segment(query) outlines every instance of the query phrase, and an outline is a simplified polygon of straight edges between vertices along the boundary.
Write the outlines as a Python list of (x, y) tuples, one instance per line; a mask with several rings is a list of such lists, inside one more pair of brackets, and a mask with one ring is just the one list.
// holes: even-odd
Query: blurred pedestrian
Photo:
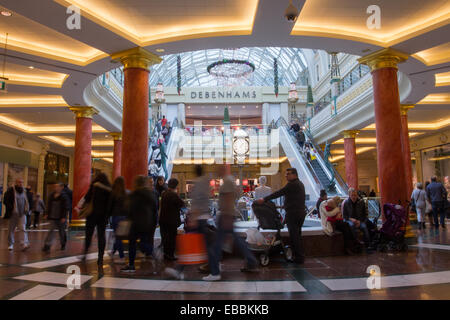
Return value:
[(34, 215), (33, 229), (34, 227), (35, 229), (39, 227), (39, 222), (40, 214), (44, 213), (46, 209), (44, 201), (41, 198), (39, 193), (37, 193), (34, 200), (32, 208), (33, 208), (32, 211)]
[(175, 249), (177, 232), (178, 227), (181, 225), (180, 211), (182, 207), (185, 207), (185, 203), (179, 196), (177, 193), (178, 180), (174, 178), (171, 178), (168, 183), (168, 189), (162, 193), (161, 199), (159, 221), (161, 235), (161, 239), (163, 246), (165, 260), (176, 260), (174, 253), (175, 253)]
[(67, 240), (66, 229), (66, 223), (70, 207), (70, 202), (67, 194), (63, 192), (64, 186), (61, 182), (54, 185), (54, 191), (50, 194), (48, 202), (48, 209), (46, 213), (46, 217), (50, 224), (50, 228), (47, 235), (43, 249), (44, 252), (49, 252), (52, 244), (54, 234), (53, 230), (57, 229), (59, 233), (61, 248), (61, 250), (65, 250)]
[(26, 229), (30, 229), (31, 225), (31, 213), (34, 196), (30, 185), (29, 184), (26, 188), (26, 196), (28, 201), (29, 207), (29, 211), (27, 212), (26, 219)]
[(147, 186), (147, 177), (140, 175), (135, 178), (133, 190), (128, 198), (127, 205), (128, 218), (131, 220), (131, 226), (129, 236), (129, 264), (121, 270), (121, 272), (130, 273), (135, 273), (136, 244), (138, 239), (140, 240), (141, 248), (147, 256), (151, 256), (153, 252), (153, 248), (150, 245), (149, 235), (156, 226), (156, 212), (154, 212), (156, 205), (156, 200), (153, 193), (151, 191)]
[(222, 249), (226, 234), (231, 234), (236, 244), (240, 251), (244, 256), (247, 264), (240, 270), (243, 272), (252, 272), (258, 270), (256, 258), (254, 256), (248, 248), (244, 240), (234, 232), (234, 220), (235, 206), (237, 194), (236, 186), (233, 177), (229, 173), (229, 168), (225, 165), (218, 166), (218, 176), (223, 179), (223, 183), (219, 191), (219, 207), (220, 213), (218, 220), (217, 237), (214, 246), (214, 253), (213, 258), (210, 264), (210, 268), (211, 274), (203, 278), (204, 281), (217, 281), (221, 279), (219, 264), (222, 256)]
[[(211, 217), (209, 205), (210, 187), (208, 177), (204, 173), (204, 167), (201, 165), (195, 165), (195, 171), (196, 177), (191, 195), (191, 209), (186, 224), (185, 229), (202, 234), (205, 242), (205, 247), (207, 252), (209, 265), (211, 263), (214, 253), (212, 234), (208, 226), (208, 221)], [(182, 272), (185, 265), (179, 264), (176, 269), (166, 268), (166, 273), (178, 279), (184, 279)]]
[(9, 188), (5, 193), (3, 199), (6, 209), (4, 219), (9, 219), (8, 238), (8, 250), (13, 250), (15, 239), (15, 232), (16, 226), (19, 230), (19, 233), (21, 237), (20, 242), (23, 251), (27, 250), (30, 247), (28, 239), (28, 235), (26, 229), (26, 216), (29, 211), (29, 205), (26, 194), (23, 187), (23, 179), (17, 179), (14, 186)]
[[(107, 207), (108, 216), (112, 216), (112, 227), (115, 234), (120, 222), (126, 219), (127, 215), (125, 204), (126, 198), (128, 193), (125, 187), (125, 180), (121, 175), (115, 179), (113, 184), (111, 193), (108, 202), (108, 209)], [(110, 255), (113, 259), (115, 252), (119, 252), (119, 258), (118, 263), (125, 263), (124, 251), (123, 246), (122, 240), (116, 237), (114, 242), (112, 252), (111, 250)]]
[(105, 234), (108, 217), (107, 207), (111, 189), (111, 185), (108, 178), (105, 173), (99, 173), (93, 180), (85, 197), (85, 206), (92, 201), (92, 211), (86, 218), (85, 243), (83, 261), (85, 261), (92, 239), (95, 228), (97, 228), (98, 252), (98, 259), (97, 263), (100, 271), (103, 267), (103, 259), (106, 242)]

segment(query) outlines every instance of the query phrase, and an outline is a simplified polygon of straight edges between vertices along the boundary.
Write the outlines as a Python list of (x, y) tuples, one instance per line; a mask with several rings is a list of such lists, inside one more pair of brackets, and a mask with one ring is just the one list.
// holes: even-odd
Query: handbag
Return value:
[(124, 219), (126, 220), (121, 220), (118, 224), (115, 234), (116, 239), (121, 240), (127, 239), (129, 236), (132, 224), (132, 221), (128, 219)]
[(84, 219), (91, 215), (93, 211), (93, 202), (91, 198), (91, 201), (86, 204), (85, 202), (84, 206), (80, 209), (79, 213), (79, 217), (82, 219)]

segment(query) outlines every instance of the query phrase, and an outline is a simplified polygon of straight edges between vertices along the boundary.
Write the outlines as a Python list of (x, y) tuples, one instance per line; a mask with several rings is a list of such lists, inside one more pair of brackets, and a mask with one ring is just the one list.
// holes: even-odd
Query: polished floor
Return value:
[[(205, 282), (201, 280), (203, 274), (198, 272), (196, 266), (186, 267), (184, 280), (172, 280), (162, 271), (165, 266), (174, 266), (173, 261), (163, 266), (138, 256), (135, 274), (121, 274), (120, 269), (124, 265), (115, 263), (110, 257), (105, 255), (103, 273), (99, 272), (96, 262), (96, 249), (94, 245), (84, 264), (79, 260), (84, 238), (83, 232), (72, 231), (69, 235), (70, 240), (65, 251), (60, 251), (57, 236), (51, 252), (46, 254), (41, 251), (43, 240), (46, 234), (47, 224), (29, 232), (31, 248), (25, 252), (21, 252), (17, 243), (14, 251), (7, 251), (7, 233), (5, 221), (0, 222), (0, 299), (28, 299), (54, 300), (101, 299), (227, 299), (377, 299), (450, 299), (450, 231), (441, 229), (437, 230), (428, 228), (424, 231), (415, 231), (418, 235), (418, 244), (403, 253), (382, 253), (364, 254), (356, 256), (340, 256), (313, 258), (307, 258), (305, 264), (301, 266), (285, 262), (282, 257), (273, 257), (268, 267), (261, 267), (259, 273), (245, 274), (239, 271), (243, 263), (239, 257), (229, 256), (224, 259), (223, 264), (222, 280), (218, 282)], [(367, 268), (373, 265), (379, 266), (381, 272), (380, 289), (367, 289)], [(80, 269), (79, 288), (71, 289), (66, 286), (72, 269)]]

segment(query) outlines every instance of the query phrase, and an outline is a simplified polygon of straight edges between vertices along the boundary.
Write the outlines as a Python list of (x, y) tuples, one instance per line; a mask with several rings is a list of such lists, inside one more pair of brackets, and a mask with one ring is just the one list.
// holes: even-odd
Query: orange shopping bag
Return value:
[(177, 234), (177, 240), (176, 242), (178, 263), (186, 265), (195, 264), (199, 264), (207, 262), (207, 255), (204, 238), (202, 234), (196, 233)]

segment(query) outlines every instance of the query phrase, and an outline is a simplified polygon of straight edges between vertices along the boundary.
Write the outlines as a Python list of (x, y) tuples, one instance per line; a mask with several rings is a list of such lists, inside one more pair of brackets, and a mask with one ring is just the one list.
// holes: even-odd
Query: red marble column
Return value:
[(344, 141), (345, 163), (346, 181), (348, 186), (357, 190), (359, 185), (358, 182), (358, 171), (357, 162), (356, 149), (355, 138), (359, 131), (355, 130), (348, 130), (343, 132), (344, 136)]
[[(73, 200), (73, 208), (77, 205), (81, 198), (85, 195), (89, 188), (91, 175), (91, 158), (92, 126), (92, 115), (98, 112), (93, 107), (75, 107), (70, 108), (76, 115), (76, 130), (75, 137), (74, 160), (74, 171)], [(78, 220), (78, 212), (73, 209), (72, 216), (72, 224), (76, 225), (79, 224)]]
[(367, 56), (359, 59), (359, 62), (368, 64), (371, 68), (372, 72), (376, 132), (378, 173), (382, 206), (386, 203), (400, 204), (406, 208), (408, 196), (406, 191), (405, 178), (405, 173), (402, 142), (402, 129), (400, 113), (400, 106), (397, 73), (397, 63), (406, 60), (408, 56), (404, 54), (391, 49), (384, 49)]
[(124, 88), (123, 109), (122, 132), (122, 144), (121, 175), (125, 178), (126, 188), (132, 188), (133, 180), (137, 175), (148, 175), (149, 119), (149, 69), (151, 65), (163, 61), (160, 57), (140, 47), (130, 49), (112, 55), (112, 61), (120, 61), (124, 66)]
[(119, 176), (121, 175), (121, 164), (122, 150), (122, 146), (121, 133), (111, 133), (111, 135), (114, 139), (113, 161), (113, 165), (112, 176), (113, 181)]
[(149, 71), (138, 68), (130, 68), (124, 70), (124, 99), (123, 112), (122, 135), (122, 148), (123, 156), (121, 160), (121, 169), (122, 175), (125, 179), (127, 188), (131, 188), (134, 178), (138, 175), (147, 175), (148, 165), (148, 149), (149, 145), (148, 132), (149, 89), (148, 85)]
[(402, 137), (402, 147), (403, 157), (405, 172), (405, 180), (407, 196), (411, 195), (413, 189), (413, 185), (412, 181), (413, 177), (412, 170), (411, 155), (409, 134), (408, 125), (408, 116), (407, 114), (408, 110), (415, 107), (412, 105), (401, 105), (401, 114), (402, 134), (401, 139)]

